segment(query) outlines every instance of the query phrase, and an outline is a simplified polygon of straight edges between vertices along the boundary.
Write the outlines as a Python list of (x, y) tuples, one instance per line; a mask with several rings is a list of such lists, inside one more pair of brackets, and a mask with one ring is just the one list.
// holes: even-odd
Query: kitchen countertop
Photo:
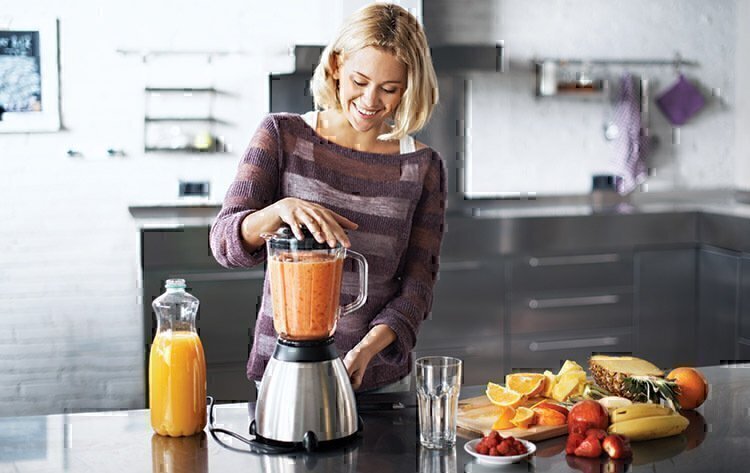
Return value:
[[(414, 406), (401, 409), (362, 412), (365, 427), (361, 437), (345, 449), (309, 455), (303, 454), (274, 456), (245, 454), (223, 448), (206, 432), (192, 437), (172, 439), (154, 435), (149, 425), (147, 410), (118, 411), (40, 416), (0, 418), (0, 472), (185, 472), (229, 472), (246, 471), (285, 472), (289, 471), (324, 472), (446, 472), (536, 471), (553, 472), (576, 471), (625, 471), (622, 465), (610, 470), (604, 461), (567, 457), (564, 452), (565, 436), (537, 443), (537, 453), (531, 461), (499, 469), (488, 468), (479, 464), (462, 449), (466, 438), (459, 438), (455, 448), (444, 451), (431, 451), (418, 447), (416, 413)], [(731, 472), (746, 471), (750, 461), (750, 365), (728, 365), (702, 368), (711, 386), (709, 401), (691, 416), (691, 425), (685, 435), (661, 440), (637, 443), (630, 472)], [(228, 404), (217, 407), (217, 425), (242, 433), (248, 427), (248, 404)], [(462, 397), (476, 396), (484, 390), (480, 385), (462, 389)], [(242, 443), (234, 440), (230, 445), (242, 449)]]
[[(591, 204), (590, 197), (586, 195), (497, 200), (489, 199), (466, 200), (457, 208), (447, 209), (450, 217), (471, 217), (481, 219), (503, 219), (549, 217), (576, 217), (596, 215), (623, 215), (698, 212), (746, 218), (750, 218), (750, 204), (728, 190), (709, 191), (644, 193), (633, 196), (616, 205), (599, 206)], [(211, 224), (222, 205), (221, 201), (205, 199), (182, 199), (173, 201), (156, 201), (136, 203), (128, 207), (139, 228), (151, 228), (180, 226), (206, 226)]]

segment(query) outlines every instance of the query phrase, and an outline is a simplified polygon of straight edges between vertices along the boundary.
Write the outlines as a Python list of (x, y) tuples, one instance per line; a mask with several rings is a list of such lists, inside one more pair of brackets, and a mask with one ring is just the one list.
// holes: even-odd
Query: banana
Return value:
[(678, 414), (672, 415), (664, 415), (648, 417), (643, 417), (614, 423), (609, 427), (608, 432), (624, 435), (633, 441), (648, 440), (672, 436), (682, 433), (686, 429), (689, 424), (688, 419)]
[(664, 416), (674, 414), (674, 410), (668, 407), (652, 403), (636, 403), (631, 405), (618, 408), (612, 411), (610, 416), (612, 423), (622, 422), (645, 417)]

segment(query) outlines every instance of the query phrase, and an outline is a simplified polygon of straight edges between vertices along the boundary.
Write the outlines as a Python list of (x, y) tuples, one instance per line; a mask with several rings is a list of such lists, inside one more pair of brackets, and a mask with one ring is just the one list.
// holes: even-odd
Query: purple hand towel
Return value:
[(627, 73), (621, 79), (620, 95), (614, 112), (613, 121), (619, 131), (614, 143), (615, 147), (615, 158), (616, 172), (621, 178), (618, 182), (617, 190), (622, 195), (628, 194), (647, 179), (647, 168), (645, 160), (648, 149), (648, 137), (642, 133), (641, 124), (640, 95), (636, 90), (633, 81), (633, 77)]
[(685, 123), (705, 105), (705, 100), (699, 89), (691, 83), (681, 74), (676, 83), (656, 99), (656, 103), (672, 125), (679, 126)]

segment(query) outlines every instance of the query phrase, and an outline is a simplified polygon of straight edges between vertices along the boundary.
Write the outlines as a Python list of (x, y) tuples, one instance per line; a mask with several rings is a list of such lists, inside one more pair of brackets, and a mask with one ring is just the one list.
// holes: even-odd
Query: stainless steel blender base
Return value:
[(275, 442), (302, 443), (308, 450), (308, 445), (332, 441), (353, 436), (357, 433), (359, 426), (355, 397), (344, 365), (339, 357), (331, 360), (310, 362), (284, 361), (272, 357), (267, 365), (258, 395), (255, 413), (255, 432), (258, 437)]

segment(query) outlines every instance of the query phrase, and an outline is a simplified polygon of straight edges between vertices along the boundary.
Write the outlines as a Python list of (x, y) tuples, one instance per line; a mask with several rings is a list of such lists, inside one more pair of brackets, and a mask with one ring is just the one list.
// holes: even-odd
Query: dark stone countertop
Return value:
[[(309, 455), (303, 454), (275, 456), (246, 454), (223, 448), (206, 433), (191, 437), (173, 439), (156, 436), (151, 430), (147, 410), (120, 411), (41, 416), (0, 418), (0, 472), (197, 472), (308, 472), (453, 472), (528, 471), (551, 472), (580, 471), (627, 471), (624, 465), (607, 465), (606, 461), (566, 457), (564, 450), (565, 436), (537, 443), (537, 453), (530, 461), (497, 469), (480, 465), (464, 451), (463, 446), (467, 439), (459, 437), (455, 448), (444, 451), (432, 451), (420, 448), (417, 439), (416, 408), (407, 407), (402, 409), (362, 412), (365, 425), (362, 437), (345, 449)], [(691, 412), (691, 424), (686, 434), (666, 439), (636, 443), (634, 460), (626, 466), (628, 472), (747, 472), (750, 457), (750, 364), (703, 368), (711, 386), (709, 400), (697, 411)], [(217, 407), (217, 425), (239, 432), (246, 432), (248, 424), (248, 404), (230, 404)], [(484, 390), (482, 386), (464, 387), (462, 397), (476, 396)], [(241, 449), (243, 445), (235, 439), (230, 445)]]

